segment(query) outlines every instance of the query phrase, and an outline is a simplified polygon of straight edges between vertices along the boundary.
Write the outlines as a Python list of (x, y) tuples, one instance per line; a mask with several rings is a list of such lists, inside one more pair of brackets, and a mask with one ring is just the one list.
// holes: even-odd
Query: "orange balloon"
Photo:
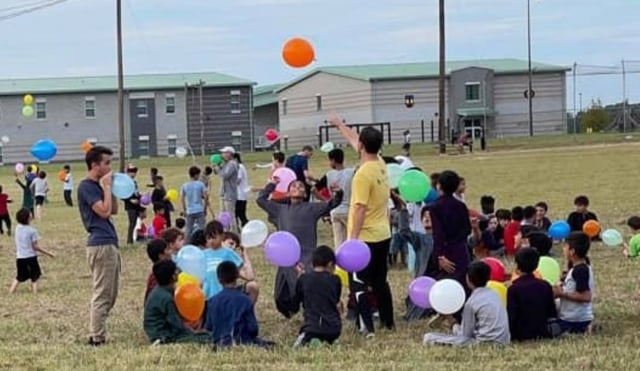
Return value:
[(86, 141), (83, 141), (81, 145), (81, 150), (85, 153), (87, 153), (93, 146), (90, 142)]
[(59, 180), (64, 182), (66, 179), (67, 174), (66, 173), (64, 170), (60, 170), (57, 174), (57, 176)]
[(175, 291), (174, 298), (176, 306), (180, 315), (185, 319), (192, 322), (200, 319), (204, 311), (205, 305), (205, 299), (204, 294), (199, 286), (193, 283), (188, 283), (181, 286)]
[(588, 237), (593, 238), (599, 235), (601, 229), (600, 225), (597, 221), (593, 220), (589, 220), (583, 224), (583, 231)]
[(287, 41), (283, 47), (282, 56), (285, 62), (290, 66), (296, 68), (302, 68), (307, 66), (313, 62), (315, 58), (315, 52), (312, 45), (307, 40), (300, 38), (294, 38)]

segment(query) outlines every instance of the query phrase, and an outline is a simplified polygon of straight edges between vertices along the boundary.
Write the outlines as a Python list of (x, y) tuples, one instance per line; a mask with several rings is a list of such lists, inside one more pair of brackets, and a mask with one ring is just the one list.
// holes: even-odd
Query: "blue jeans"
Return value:
[(588, 328), (592, 321), (572, 322), (559, 319), (558, 318), (557, 322), (560, 327), (562, 333), (578, 334), (582, 334), (587, 332)]
[(187, 241), (190, 241), (192, 233), (196, 230), (200, 229), (204, 230), (206, 225), (206, 217), (203, 211), (202, 213), (197, 213), (186, 216), (185, 234)]

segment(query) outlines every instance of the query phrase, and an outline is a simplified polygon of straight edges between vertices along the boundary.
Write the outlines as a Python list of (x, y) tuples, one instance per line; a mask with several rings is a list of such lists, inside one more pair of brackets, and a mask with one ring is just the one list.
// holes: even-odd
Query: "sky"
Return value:
[[(316, 49), (316, 66), (434, 61), (438, 59), (438, 0), (430, 0), (244, 0), (123, 0), (125, 74), (214, 71), (250, 79), (261, 84), (285, 82), (309, 70), (288, 68), (281, 60), (281, 46), (289, 37), (300, 36), (309, 39)], [(26, 3), (36, 3), (44, 0), (0, 0), (0, 78), (77, 76), (82, 75), (111, 75), (116, 73), (115, 32), (115, 0), (70, 0), (49, 8), (10, 19), (2, 19), (3, 9)], [(596, 71), (620, 72), (622, 59), (628, 60), (627, 69), (636, 72), (627, 75), (627, 96), (631, 102), (640, 102), (640, 23), (636, 21), (640, 10), (640, 0), (531, 0), (533, 59), (540, 62), (572, 66), (575, 61), (580, 65), (610, 66), (618, 68), (578, 68), (578, 74)], [(447, 20), (447, 59), (527, 58), (526, 0), (446, 0)], [(578, 76), (575, 94), (582, 93), (584, 107), (594, 98), (609, 103), (623, 100), (622, 75)], [(573, 85), (571, 77), (567, 80), (568, 110), (573, 109)]]

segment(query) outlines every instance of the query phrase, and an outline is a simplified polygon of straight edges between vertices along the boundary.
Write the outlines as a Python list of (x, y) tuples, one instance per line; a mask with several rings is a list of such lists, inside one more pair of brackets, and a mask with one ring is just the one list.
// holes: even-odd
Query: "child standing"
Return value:
[(302, 268), (298, 271), (302, 273), (297, 282), (294, 304), (298, 306), (302, 303), (304, 322), (301, 328), (299, 336), (294, 346), (300, 346), (305, 345), (315, 340), (332, 344), (340, 336), (342, 325), (340, 311), (341, 304), (340, 300), (342, 286), (339, 278), (334, 273), (336, 257), (332, 249), (327, 246), (320, 246), (313, 251), (312, 258), (313, 271), (304, 274)]
[(30, 225), (31, 218), (31, 214), (29, 210), (23, 208), (17, 212), (16, 217), (18, 224), (15, 233), (15, 240), (17, 252), (17, 258), (16, 262), (17, 270), (17, 274), (10, 288), (10, 293), (14, 293), (19, 283), (24, 282), (30, 279), (33, 293), (37, 293), (38, 289), (37, 282), (41, 276), (41, 272), (37, 257), (40, 252), (53, 258), (56, 256), (38, 245), (39, 236), (37, 230)]
[(73, 184), (73, 177), (71, 173), (71, 169), (69, 165), (64, 165), (63, 169), (66, 174), (63, 181), (63, 194), (66, 205), (73, 208), (72, 194), (74, 182)]
[(154, 237), (162, 235), (167, 225), (165, 217), (165, 207), (164, 203), (158, 202), (159, 203), (154, 203), (153, 207), (155, 215), (152, 223), (154, 230), (155, 236)]
[(33, 216), (34, 214), (34, 204), (33, 195), (31, 191), (31, 185), (33, 181), (33, 174), (29, 173), (25, 174), (25, 182), (23, 183), (19, 178), (18, 173), (15, 173), (15, 181), (20, 187), (23, 191), (23, 198), (22, 207), (30, 211)]
[(509, 321), (504, 304), (495, 292), (489, 288), (485, 287), (490, 278), (490, 267), (481, 260), (470, 264), (467, 275), (467, 283), (472, 292), (463, 309), (461, 325), (453, 325), (453, 335), (430, 333), (424, 334), (423, 344), (438, 344), (458, 346), (474, 345), (481, 341), (501, 345), (506, 345), (510, 343)]
[(7, 194), (3, 192), (3, 188), (4, 187), (0, 186), (0, 234), (4, 234), (2, 223), (4, 223), (6, 227), (8, 236), (11, 236), (11, 220), (8, 209), (8, 203), (12, 202)]
[[(154, 265), (160, 261), (171, 260), (171, 253), (168, 244), (164, 240), (158, 239), (154, 239), (147, 244), (147, 254), (149, 258)], [(147, 284), (145, 292), (144, 301), (146, 302), (148, 297), (151, 292), (158, 284), (157, 280), (154, 275), (152, 270), (149, 275), (147, 280)]]
[(597, 221), (598, 219), (596, 215), (588, 210), (589, 204), (589, 197), (582, 195), (575, 198), (574, 203), (576, 210), (569, 215), (567, 221), (571, 228), (571, 231), (576, 231), (581, 232), (584, 224), (586, 221), (593, 220)]
[(631, 229), (634, 236), (630, 240), (628, 244), (624, 244), (623, 254), (627, 257), (634, 258), (640, 255), (640, 217), (636, 216), (633, 216), (628, 219), (627, 224)]
[(166, 227), (171, 227), (171, 211), (173, 210), (173, 206), (171, 202), (167, 199), (166, 190), (164, 186), (163, 177), (158, 175), (155, 178), (154, 186), (154, 190), (152, 191), (151, 200), (154, 205), (158, 203), (163, 205), (164, 216), (166, 224)]
[(43, 212), (44, 203), (47, 196), (49, 190), (48, 183), (46, 177), (46, 172), (40, 171), (37, 178), (32, 182), (31, 187), (31, 191), (34, 196), (36, 208), (36, 219), (41, 220)]
[(594, 318), (592, 306), (592, 301), (595, 279), (592, 269), (589, 264), (587, 255), (590, 247), (590, 240), (588, 236), (582, 232), (572, 232), (563, 246), (563, 251), (565, 258), (569, 263), (569, 270), (563, 283), (554, 288), (555, 297), (560, 298), (559, 323), (562, 332), (577, 333), (587, 333)]
[(403, 132), (403, 145), (402, 149), (405, 151), (405, 155), (406, 157), (410, 157), (411, 142), (411, 135), (409, 130), (407, 130)]

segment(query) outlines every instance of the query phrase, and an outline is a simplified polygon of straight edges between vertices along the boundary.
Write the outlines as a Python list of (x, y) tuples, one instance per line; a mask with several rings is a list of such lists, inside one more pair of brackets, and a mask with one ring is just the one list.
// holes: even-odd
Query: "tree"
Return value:
[(580, 119), (581, 127), (581, 132), (586, 132), (589, 128), (594, 132), (599, 132), (605, 129), (610, 123), (610, 118), (608, 112), (604, 108), (600, 100), (594, 100), (591, 104), (587, 111), (582, 114)]

